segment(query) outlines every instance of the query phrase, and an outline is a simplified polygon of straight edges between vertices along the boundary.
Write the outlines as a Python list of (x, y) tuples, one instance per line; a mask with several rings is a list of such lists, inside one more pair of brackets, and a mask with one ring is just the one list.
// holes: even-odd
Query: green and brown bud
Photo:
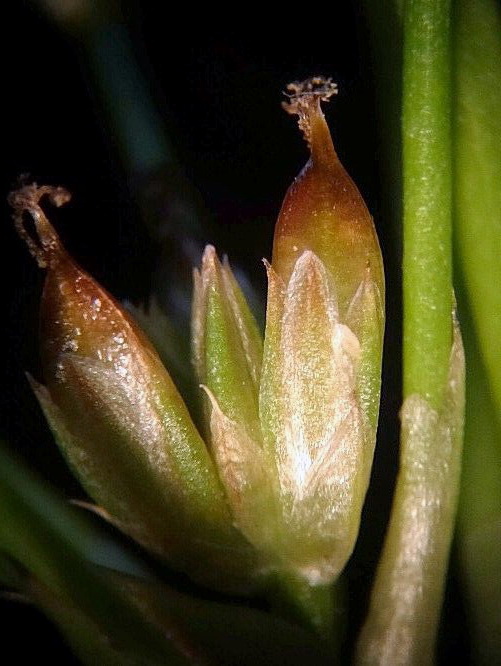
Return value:
[(261, 420), (265, 449), (274, 457), (278, 480), (283, 538), (282, 558), (312, 584), (326, 584), (340, 573), (352, 551), (358, 532), (361, 511), (369, 479), (375, 442), (381, 378), (381, 362), (384, 322), (384, 282), (381, 254), (372, 219), (358, 190), (338, 159), (320, 104), (338, 91), (329, 79), (316, 78), (289, 86), (292, 93), (284, 106), (288, 112), (296, 114), (310, 149), (310, 159), (287, 192), (275, 230), (272, 266), (268, 270), (270, 285), (260, 399)]
[[(154, 349), (129, 315), (96, 281), (78, 266), (64, 249), (39, 205), (40, 198), (47, 194), (58, 206), (69, 198), (63, 189), (30, 185), (11, 195), (18, 229), (40, 266), (47, 268), (41, 311), (42, 360), (46, 387), (33, 383), (36, 394), (66, 458), (90, 496), (103, 508), (113, 522), (151, 551), (200, 580), (225, 588), (238, 588), (249, 575), (252, 557), (250, 547), (233, 526), (229, 508), (210, 455), (173, 383)], [(25, 211), (33, 217), (38, 239), (31, 238), (22, 224)]]
[[(241, 324), (247, 307), (240, 301), (237, 311), (212, 248), (206, 251), (202, 272), (195, 279), (194, 356), (201, 381), (207, 384), (211, 403), (211, 448), (234, 515), (236, 525), (263, 556), (269, 569), (298, 576), (312, 585), (328, 584), (340, 573), (353, 549), (371, 469), (375, 441), (379, 403), (384, 316), (384, 282), (381, 255), (373, 221), (358, 190), (338, 160), (319, 102), (327, 99), (337, 90), (330, 81), (314, 79), (295, 85), (286, 110), (297, 114), (311, 151), (310, 159), (287, 193), (276, 227), (272, 265), (267, 265), (269, 284), (264, 352), (261, 373), (251, 372), (258, 364), (250, 361), (246, 348), (250, 328)], [(256, 378), (259, 385), (256, 409)]]

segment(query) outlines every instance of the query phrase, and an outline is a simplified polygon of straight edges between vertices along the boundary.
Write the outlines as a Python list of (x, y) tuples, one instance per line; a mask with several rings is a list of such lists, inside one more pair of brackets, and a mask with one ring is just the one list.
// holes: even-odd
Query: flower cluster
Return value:
[[(58, 443), (86, 490), (112, 522), (156, 555), (205, 584), (224, 590), (249, 591), (260, 585), (266, 576), (279, 572), (305, 580), (311, 586), (328, 584), (337, 577), (353, 550), (371, 467), (378, 416), (384, 312), (384, 280), (380, 251), (372, 220), (359, 192), (338, 159), (319, 103), (337, 92), (331, 81), (318, 78), (291, 86), (286, 110), (297, 115), (310, 150), (310, 159), (288, 191), (277, 222), (271, 264), (266, 263), (269, 285), (264, 340), (227, 261), (221, 263), (211, 245), (205, 251), (200, 270), (195, 270), (192, 327), (193, 363), (204, 401), (205, 423), (198, 429), (158, 355), (130, 315), (67, 254), (38, 202), (46, 194), (58, 205), (68, 198), (61, 188), (26, 186), (12, 196), (19, 230), (47, 275), (42, 300), (42, 358), (46, 385), (32, 384)], [(23, 212), (32, 214), (38, 239), (30, 238), (23, 225)]]

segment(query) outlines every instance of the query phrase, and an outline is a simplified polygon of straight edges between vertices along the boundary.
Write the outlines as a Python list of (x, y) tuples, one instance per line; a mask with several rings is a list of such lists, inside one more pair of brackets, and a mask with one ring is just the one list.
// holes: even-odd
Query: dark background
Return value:
[[(271, 22), (266, 12), (239, 7), (238, 15), (200, 15), (198, 9), (176, 7), (176, 17), (165, 17), (165, 2), (122, 2), (122, 14), (154, 102), (162, 117), (180, 169), (171, 185), (175, 197), (177, 178), (194, 186), (208, 224), (197, 232), (200, 243), (211, 242), (247, 272), (257, 291), (266, 288), (261, 258), (270, 257), (273, 226), (286, 190), (308, 155), (293, 119), (280, 109), (281, 93), (288, 82), (316, 74), (332, 76), (341, 91), (326, 110), (339, 155), (373, 212), (386, 262), (388, 315), (381, 426), (373, 476), (357, 548), (347, 571), (350, 584), (349, 623), (353, 634), (362, 620), (389, 506), (396, 467), (400, 394), (400, 297), (398, 233), (381, 219), (380, 158), (377, 147), (374, 105), (374, 78), (363, 17), (356, 2), (333, 3), (328, 14), (319, 14), (309, 7), (307, 16), (286, 16), (280, 25)], [(32, 2), (11, 2), (1, 27), (3, 96), (0, 249), (4, 271), (2, 290), (4, 341), (0, 434), (48, 481), (69, 497), (82, 497), (82, 491), (66, 469), (26, 383), (25, 370), (40, 378), (37, 344), (37, 312), (43, 276), (13, 230), (5, 200), (20, 174), (29, 173), (36, 182), (65, 185), (74, 195), (68, 210), (50, 213), (68, 249), (80, 263), (117, 297), (138, 303), (148, 298), (161, 249), (142, 221), (139, 196), (146, 174), (131, 173), (124, 165), (109, 116), (103, 110), (81, 42), (60, 31)], [(55, 631), (36, 610), (13, 602), (0, 601), (5, 651), (10, 644), (19, 660), (41, 654), (71, 662)], [(442, 660), (468, 658), (468, 644), (458, 586), (453, 575), (449, 581), (440, 649)], [(170, 235), (181, 237), (187, 232), (168, 219)], [(182, 272), (174, 262), (165, 280), (177, 280)]]

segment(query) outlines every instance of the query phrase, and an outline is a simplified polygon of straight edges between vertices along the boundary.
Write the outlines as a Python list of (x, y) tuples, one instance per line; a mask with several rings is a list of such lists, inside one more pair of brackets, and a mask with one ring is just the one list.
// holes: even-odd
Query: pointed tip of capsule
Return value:
[(336, 285), (340, 313), (344, 314), (364, 276), (368, 259), (375, 271), (374, 277), (383, 292), (380, 251), (372, 218), (357, 187), (342, 165), (336, 153), (328, 126), (321, 109), (321, 102), (327, 100), (337, 92), (337, 86), (329, 79), (314, 77), (303, 82), (290, 84), (289, 102), (285, 105), (287, 112), (299, 115), (299, 124), (310, 146), (310, 159), (287, 191), (276, 225), (273, 246), (273, 267), (287, 284), (298, 258), (305, 250), (312, 250), (325, 265)]
[[(71, 197), (68, 191), (61, 187), (41, 186), (33, 183), (21, 187), (9, 195), (9, 203), (15, 211), (13, 215), (16, 229), (40, 267), (48, 269), (45, 281), (40, 313), (41, 331), (42, 361), (45, 376), (49, 386), (59, 382), (62, 376), (58, 369), (59, 357), (62, 352), (77, 352), (81, 356), (97, 357), (112, 366), (126, 348), (140, 348), (156, 366), (156, 353), (140, 329), (119, 303), (87, 273), (83, 271), (66, 251), (55, 230), (47, 218), (40, 204), (42, 198), (47, 197), (52, 204), (59, 207), (69, 201)], [(28, 228), (27, 215), (32, 217), (34, 229)]]
[[(26, 243), (30, 252), (42, 269), (52, 265), (54, 261), (65, 253), (64, 249), (55, 230), (48, 220), (40, 204), (42, 198), (47, 197), (52, 204), (59, 208), (71, 199), (71, 195), (65, 188), (50, 186), (38, 186), (35, 182), (21, 187), (9, 194), (8, 202), (14, 211), (13, 216), (15, 227), (19, 235)], [(35, 226), (36, 238), (32, 237), (26, 228), (25, 213), (31, 215)]]
[(310, 149), (312, 159), (319, 162), (328, 161), (336, 156), (330, 132), (321, 108), (321, 101), (325, 102), (338, 93), (338, 88), (331, 78), (316, 76), (300, 82), (293, 82), (287, 85), (287, 90), (285, 94), (289, 99), (281, 104), (286, 112), (298, 116), (298, 124)]

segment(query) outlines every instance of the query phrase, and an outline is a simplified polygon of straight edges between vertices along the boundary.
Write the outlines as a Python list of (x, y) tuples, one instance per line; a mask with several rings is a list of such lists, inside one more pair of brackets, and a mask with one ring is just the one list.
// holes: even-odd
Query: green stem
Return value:
[(456, 325), (448, 378), (440, 411), (434, 410), (422, 396), (413, 395), (405, 400), (401, 413), (402, 422), (400, 467), (390, 521), (372, 592), (369, 613), (360, 637), (357, 653), (357, 663), (367, 665), (397, 664), (404, 666), (423, 666), (434, 663), (434, 651), (454, 523), (459, 485), (464, 405), (464, 357), (459, 330)]
[(450, 0), (409, 0), (406, 5), (404, 21), (403, 154), (404, 184), (404, 246), (403, 269), (404, 311), (404, 397), (414, 394), (422, 395), (436, 408), (440, 406), (447, 375), (451, 345), (451, 282), (452, 271), (451, 248), (451, 227), (452, 207), (450, 107)]
[(404, 402), (401, 414), (402, 422), (400, 467), (389, 526), (372, 593), (369, 613), (361, 634), (356, 655), (358, 664), (400, 664), (408, 666), (433, 663), (435, 642), (439, 619), (458, 494), (464, 408), (464, 355), (458, 325), (452, 331), (452, 263), (451, 240), (452, 203), (452, 162), (450, 104), (450, 0), (407, 0), (404, 13), (403, 119), (404, 275)]

